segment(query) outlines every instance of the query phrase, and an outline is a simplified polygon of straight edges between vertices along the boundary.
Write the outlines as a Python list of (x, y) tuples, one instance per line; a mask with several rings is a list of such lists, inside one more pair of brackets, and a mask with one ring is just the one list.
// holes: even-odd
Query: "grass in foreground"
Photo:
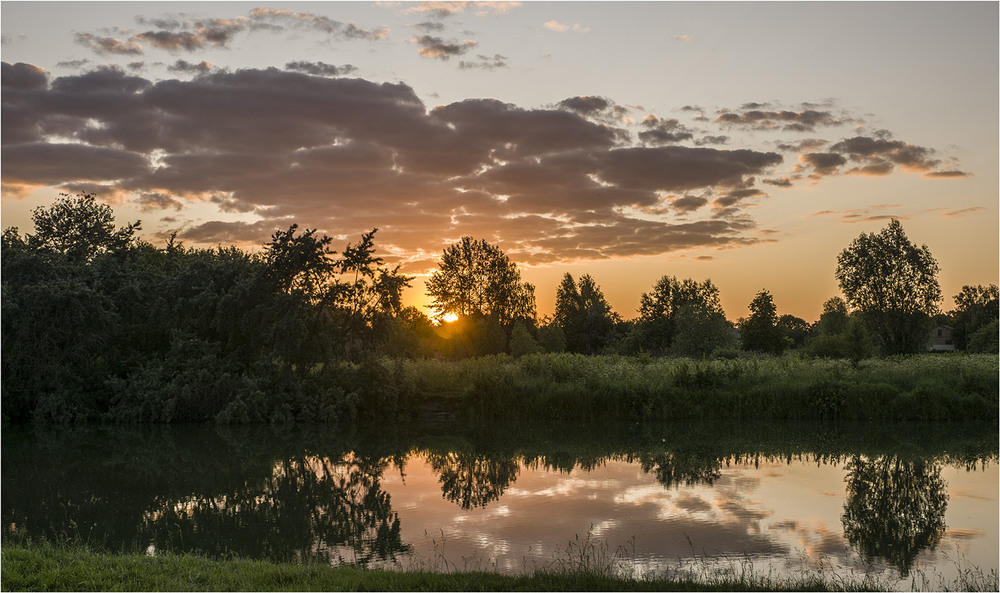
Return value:
[(806, 577), (783, 580), (768, 576), (727, 577), (698, 579), (621, 578), (584, 570), (566, 570), (515, 576), (479, 571), (439, 573), (435, 572), (380, 570), (312, 564), (281, 564), (264, 561), (240, 560), (216, 561), (193, 555), (166, 555), (153, 557), (140, 554), (119, 555), (93, 552), (81, 547), (55, 547), (47, 544), (26, 546), (18, 544), (3, 546), (0, 585), (4, 591), (207, 591), (488, 591), (632, 591), (655, 590), (684, 591), (794, 591), (877, 590), (877, 582), (827, 583), (816, 577)]

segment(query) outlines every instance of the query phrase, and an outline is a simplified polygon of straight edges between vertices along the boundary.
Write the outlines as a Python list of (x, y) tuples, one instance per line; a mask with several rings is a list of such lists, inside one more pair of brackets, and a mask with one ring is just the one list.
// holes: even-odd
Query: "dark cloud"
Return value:
[(836, 173), (838, 169), (846, 163), (847, 159), (842, 154), (832, 153), (813, 152), (809, 153), (804, 153), (799, 156), (800, 161), (812, 167), (817, 174), (822, 175), (828, 175)]
[(196, 64), (191, 63), (181, 59), (178, 59), (175, 63), (168, 66), (167, 69), (173, 72), (200, 74), (205, 74), (213, 69), (213, 65), (206, 61), (202, 61)]
[[(157, 48), (168, 50), (178, 50), (195, 51), (203, 48), (207, 41), (203, 36), (190, 32), (149, 31), (134, 35), (133, 39), (144, 41)], [(216, 45), (225, 45), (221, 43)]]
[(428, 21), (426, 22), (417, 23), (411, 26), (418, 29), (428, 33), (439, 32), (443, 31), (445, 27), (443, 23), (437, 22)]
[(0, 66), (0, 84), (5, 88), (21, 90), (28, 90), (47, 86), (48, 81), (48, 77), (44, 69), (34, 65), (25, 63), (20, 63), (12, 64), (7, 62), (3, 62)]
[[(757, 130), (769, 130), (780, 129), (786, 131), (812, 131), (817, 127), (839, 126), (854, 122), (853, 119), (835, 116), (828, 111), (819, 111), (812, 109), (808, 109), (801, 111), (780, 110), (776, 111), (760, 109), (766, 105), (753, 103), (744, 105), (741, 111), (727, 111), (717, 115), (716, 122), (721, 124), (739, 126)], [(761, 106), (756, 108), (748, 107), (753, 105)]]
[(142, 211), (159, 210), (164, 210), (168, 208), (172, 208), (176, 210), (181, 210), (184, 206), (183, 202), (166, 194), (157, 192), (145, 192), (139, 194), (135, 200), (134, 200)]
[(250, 20), (256, 25), (263, 23), (278, 24), (315, 29), (340, 39), (379, 40), (387, 38), (390, 33), (389, 27), (383, 26), (374, 29), (365, 29), (351, 22), (346, 23), (323, 16), (311, 13), (297, 12), (286, 9), (264, 8), (256, 8), (249, 13)]
[(727, 192), (725, 195), (720, 196), (713, 201), (713, 205), (717, 208), (730, 208), (748, 198), (755, 197), (766, 197), (765, 193), (755, 188), (747, 188)]
[(78, 59), (76, 60), (70, 60), (57, 62), (56, 66), (63, 68), (77, 69), (85, 66), (91, 62), (87, 59)]
[(194, 52), (208, 47), (227, 47), (237, 35), (244, 32), (263, 31), (280, 32), (290, 28), (317, 30), (336, 40), (378, 40), (387, 38), (390, 32), (385, 26), (369, 30), (351, 22), (346, 23), (311, 13), (297, 12), (286, 9), (256, 8), (247, 15), (229, 19), (190, 18), (184, 14), (171, 15), (149, 18), (139, 17), (135, 20), (141, 25), (154, 28), (132, 35), (128, 40), (85, 33), (76, 33), (76, 41), (101, 54), (143, 54), (143, 43), (161, 49), (173, 52), (180, 51)]
[(413, 36), (410, 41), (419, 46), (418, 53), (424, 57), (447, 60), (454, 56), (463, 55), (479, 44), (476, 41), (466, 40), (460, 42), (456, 40), (446, 41), (442, 38), (429, 35)]
[(681, 212), (689, 212), (694, 211), (702, 207), (708, 203), (708, 199), (703, 197), (695, 196), (685, 196), (680, 198), (674, 199), (671, 203), (674, 208)]
[(321, 62), (293, 61), (285, 64), (285, 69), (304, 73), (317, 76), (340, 76), (354, 73), (358, 70), (355, 66), (348, 64), (337, 66)]
[(144, 53), (141, 45), (130, 40), (124, 40), (112, 37), (99, 36), (83, 32), (79, 32), (74, 35), (75, 41), (79, 44), (84, 46), (101, 55), (107, 54), (124, 55), (138, 55)]
[(840, 141), (830, 147), (830, 151), (844, 154), (855, 166), (845, 172), (850, 174), (869, 175), (875, 176), (888, 175), (897, 166), (908, 172), (918, 172), (930, 177), (960, 177), (965, 175), (960, 172), (934, 171), (942, 162), (933, 157), (935, 150), (893, 139), (889, 131), (881, 130), (870, 136), (858, 136)]
[(660, 145), (677, 143), (686, 140), (693, 139), (693, 134), (682, 125), (675, 119), (661, 119), (649, 114), (643, 121), (642, 125), (645, 129), (638, 134), (639, 139), (646, 144)]
[(557, 106), (586, 115), (602, 111), (613, 104), (606, 98), (595, 96), (579, 96), (568, 98), (559, 102)]
[(762, 179), (762, 183), (778, 187), (787, 188), (793, 185), (791, 177), (783, 177), (779, 178), (766, 178)]
[(694, 140), (695, 145), (699, 146), (710, 145), (724, 145), (728, 143), (730, 137), (723, 135), (709, 135)]
[(939, 179), (948, 179), (969, 177), (972, 175), (968, 172), (957, 170), (944, 170), (940, 171), (931, 171), (923, 174), (923, 177)]
[(655, 118), (629, 129), (620, 107), (608, 98), (573, 97), (549, 108), (525, 108), (491, 99), (471, 99), (428, 109), (410, 86), (334, 77), (341, 68), (320, 62), (290, 62), (285, 69), (210, 70), (190, 79), (147, 80), (116, 68), (101, 68), (45, 81), (32, 66), (3, 65), (3, 157), (5, 187), (98, 187), (118, 201), (130, 200), (145, 210), (177, 209), (201, 201), (224, 212), (253, 214), (257, 222), (206, 222), (195, 225), (171, 224), (183, 240), (206, 244), (266, 241), (273, 231), (297, 221), (331, 234), (350, 235), (379, 226), (380, 240), (413, 266), (441, 247), (442, 238), (470, 235), (497, 241), (520, 262), (539, 262), (656, 254), (701, 247), (721, 249), (773, 240), (759, 235), (746, 202), (765, 197), (758, 184), (780, 185), (781, 153), (701, 147), (639, 145), (634, 131), (684, 132), (677, 120)]
[(464, 69), (475, 69), (494, 70), (508, 67), (507, 61), (508, 57), (498, 54), (493, 55), (495, 56), (477, 55), (475, 61), (460, 60), (459, 64), (459, 68)]
[(781, 142), (777, 144), (776, 148), (784, 152), (809, 152), (819, 150), (828, 144), (827, 141), (820, 139), (807, 139), (796, 142)]

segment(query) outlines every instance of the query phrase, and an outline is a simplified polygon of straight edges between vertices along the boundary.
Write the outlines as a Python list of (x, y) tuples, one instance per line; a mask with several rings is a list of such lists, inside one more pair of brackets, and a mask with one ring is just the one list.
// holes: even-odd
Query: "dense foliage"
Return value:
[(838, 256), (836, 277), (848, 303), (860, 313), (863, 322), (875, 337), (883, 354), (911, 353), (921, 351), (926, 344), (931, 318), (938, 310), (941, 292), (937, 279), (938, 265), (926, 245), (918, 248), (906, 236), (898, 220), (893, 219), (887, 227), (878, 233), (862, 234)]
[[(714, 283), (664, 276), (642, 298), (637, 320), (624, 321), (612, 311), (595, 279), (566, 274), (557, 290), (554, 319), (535, 319), (534, 287), (522, 281), (517, 267), (498, 247), (466, 237), (446, 250), (427, 288), (439, 313), (459, 313), (456, 321), (432, 320), (415, 308), (402, 306), (401, 295), (412, 279), (376, 256), (375, 228), (337, 254), (329, 237), (295, 225), (276, 231), (258, 253), (231, 247), (192, 250), (171, 237), (161, 249), (137, 239), (138, 221), (116, 229), (112, 210), (89, 195), (67, 196), (33, 213), (34, 233), (23, 235), (14, 227), (2, 232), (2, 413), (4, 420), (158, 422), (215, 420), (221, 422), (372, 420), (413, 415), (427, 391), (405, 370), (404, 359), (452, 360), (510, 354), (534, 365), (544, 353), (635, 355), (640, 365), (652, 355), (729, 359), (741, 357), (740, 349), (776, 355), (790, 346), (806, 357), (849, 359), (856, 363), (876, 353), (923, 350), (931, 308), (938, 297), (933, 258), (909, 244), (896, 221), (879, 235), (863, 235), (841, 255), (838, 271), (848, 300), (830, 298), (817, 324), (779, 313), (768, 291), (758, 292), (738, 330), (725, 318)], [(935, 318), (939, 324), (953, 323), (959, 349), (996, 354), (999, 311), (996, 286), (963, 286), (956, 311)], [(627, 399), (607, 399), (608, 413), (633, 418), (676, 413), (684, 407), (655, 412), (645, 404), (631, 409)], [(481, 387), (486, 394), (510, 388), (507, 377), (485, 382), (468, 375), (460, 391)], [(577, 391), (606, 390), (606, 395), (628, 392), (629, 379), (618, 384), (574, 385)], [(879, 285), (885, 263), (901, 259), (910, 266)], [(562, 390), (559, 384), (534, 384), (536, 394)], [(667, 395), (666, 384), (640, 391)], [(869, 246), (878, 257), (865, 259)]]
[(51, 208), (34, 211), (36, 234), (22, 238), (15, 228), (4, 232), (2, 263), (2, 319), (3, 415), (4, 419), (145, 421), (305, 419), (333, 420), (358, 413), (358, 385), (368, 383), (359, 365), (335, 369), (328, 362), (360, 360), (379, 351), (403, 318), (398, 295), (410, 280), (372, 256), (374, 231), (365, 234), (358, 246), (348, 246), (343, 259), (334, 259), (329, 237), (317, 237), (312, 229), (299, 233), (296, 226), (276, 233), (260, 255), (233, 248), (188, 249), (172, 240), (162, 250), (132, 238), (137, 224), (115, 231), (110, 209), (88, 196), (64, 197)]

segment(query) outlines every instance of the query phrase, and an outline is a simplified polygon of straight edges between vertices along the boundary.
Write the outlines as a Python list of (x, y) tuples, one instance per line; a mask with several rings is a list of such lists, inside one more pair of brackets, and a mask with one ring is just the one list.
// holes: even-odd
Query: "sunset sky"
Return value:
[(1000, 71), (997, 2), (784, 3), (578, 2), (416, 3), (2, 2), (2, 224), (30, 231), (30, 211), (63, 193), (92, 192), (115, 208), (119, 223), (142, 219), (144, 238), (159, 246), (174, 231), (189, 246), (237, 244), (254, 249), (293, 222), (328, 233), (340, 247), (376, 226), (381, 255), (417, 278), (403, 300), (425, 306), (424, 280), (448, 244), (467, 234), (500, 245), (535, 286), (539, 316), (550, 313), (562, 274), (592, 274), (619, 315), (634, 318), (641, 294), (663, 275), (714, 281), (729, 319), (742, 317), (757, 290), (770, 290), (780, 311), (815, 321), (826, 298), (839, 294), (834, 275), (837, 254), (857, 236), (899, 218), (912, 242), (927, 245), (940, 264), (945, 311), (962, 285), (998, 282), (998, 129)]

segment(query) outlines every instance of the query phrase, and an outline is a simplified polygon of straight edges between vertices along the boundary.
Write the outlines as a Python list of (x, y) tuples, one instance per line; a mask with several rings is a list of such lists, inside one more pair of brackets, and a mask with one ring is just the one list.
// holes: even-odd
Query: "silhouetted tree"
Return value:
[(721, 306), (718, 288), (709, 280), (699, 283), (690, 279), (679, 281), (674, 277), (663, 276), (654, 286), (651, 292), (641, 294), (640, 316), (627, 337), (624, 346), (625, 351), (643, 350), (662, 353), (668, 351), (676, 334), (676, 314), (684, 304), (693, 305), (706, 314), (717, 313), (725, 317)]
[(836, 276), (847, 302), (861, 313), (861, 319), (878, 340), (883, 354), (912, 353), (923, 350), (927, 343), (930, 317), (938, 311), (937, 304), (941, 299), (941, 291), (937, 280), (938, 264), (926, 246), (916, 247), (906, 236), (899, 221), (894, 219), (880, 233), (862, 234), (838, 256)]
[(716, 311), (707, 310), (697, 303), (687, 303), (679, 307), (675, 314), (675, 326), (676, 330), (670, 352), (679, 356), (706, 356), (717, 350), (735, 349), (739, 347), (740, 341), (735, 332), (733, 327), (723, 315)]
[(778, 324), (778, 317), (772, 295), (767, 290), (760, 290), (749, 305), (750, 316), (739, 323), (740, 336), (744, 350), (780, 354), (787, 346), (783, 329)]
[(97, 254), (124, 250), (132, 244), (135, 232), (141, 228), (141, 222), (137, 221), (116, 230), (113, 212), (110, 206), (98, 203), (93, 194), (81, 193), (74, 197), (64, 193), (50, 206), (36, 208), (31, 215), (35, 233), (27, 236), (26, 244), (35, 250), (52, 251), (75, 258), (90, 260)]
[(819, 334), (834, 335), (844, 332), (847, 328), (849, 317), (847, 303), (840, 297), (832, 297), (825, 302), (823, 306), (823, 310), (817, 324), (816, 330)]
[(1000, 293), (997, 286), (992, 284), (987, 286), (978, 285), (974, 286), (968, 285), (963, 286), (959, 294), (954, 296), (956, 308), (951, 314), (953, 319), (955, 344), (958, 349), (964, 350), (968, 348), (970, 337), (981, 328), (1000, 318)]
[(791, 347), (798, 348), (804, 346), (808, 336), (810, 327), (808, 323), (803, 319), (786, 313), (778, 318), (778, 323)]
[(618, 319), (617, 314), (613, 313), (602, 292), (591, 276), (585, 275), (581, 278), (578, 286), (571, 274), (566, 273), (557, 291), (554, 316), (554, 320), (562, 329), (566, 339), (566, 349), (572, 352), (591, 354), (598, 354), (616, 339), (615, 328)]
[(534, 288), (530, 283), (522, 282), (517, 266), (496, 246), (489, 244), (484, 240), (474, 240), (470, 237), (463, 237), (459, 242), (446, 248), (438, 265), (439, 269), (433, 273), (427, 284), (427, 294), (433, 298), (432, 306), (442, 315), (450, 313), (466, 317), (492, 317), (503, 327), (508, 327), (517, 320), (533, 323), (535, 316)]

